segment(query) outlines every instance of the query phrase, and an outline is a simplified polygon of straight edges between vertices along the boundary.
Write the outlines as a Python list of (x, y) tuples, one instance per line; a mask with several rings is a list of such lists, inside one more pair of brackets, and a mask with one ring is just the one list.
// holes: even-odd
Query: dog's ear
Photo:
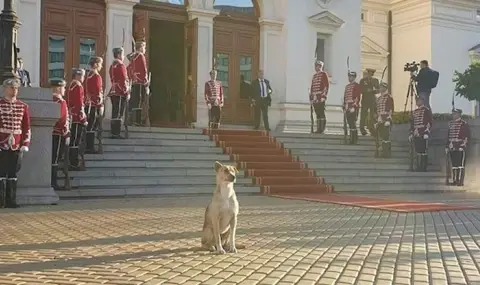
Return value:
[(216, 161), (214, 165), (215, 172), (218, 172), (220, 168), (224, 167), (223, 166), (220, 162)]
[(236, 174), (237, 173), (238, 175), (239, 171), (236, 167), (233, 167), (233, 168)]

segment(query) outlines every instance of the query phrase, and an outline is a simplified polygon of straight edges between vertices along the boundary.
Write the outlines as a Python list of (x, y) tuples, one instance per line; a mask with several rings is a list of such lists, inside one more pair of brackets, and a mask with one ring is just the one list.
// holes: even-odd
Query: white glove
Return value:
[(65, 138), (65, 144), (66, 146), (70, 145), (70, 137), (66, 137), (68, 138)]
[(126, 100), (129, 101), (130, 101), (131, 96), (129, 95), (127, 95)]
[(223, 104), (220, 104), (219, 107), (222, 108), (223, 108)]
[(208, 109), (211, 110), (212, 106), (211, 104), (207, 104)]
[(450, 143), (449, 146), (450, 149), (453, 149), (453, 143)]
[(88, 121), (84, 122), (83, 124), (85, 127), (88, 126)]
[(105, 111), (104, 107), (100, 107), (99, 112), (99, 116), (103, 116), (104, 114), (104, 109)]
[(448, 148), (445, 148), (445, 154), (448, 154), (449, 150)]
[(390, 122), (388, 121), (387, 121), (383, 124), (387, 127), (390, 126)]
[(350, 113), (354, 113), (355, 109), (354, 108), (350, 108), (349, 111)]
[(459, 148), (459, 151), (464, 151), (464, 149), (463, 148)]
[(24, 153), (29, 151), (29, 148), (27, 146), (23, 146), (20, 148), (20, 152)]
[(325, 98), (322, 97), (320, 100), (321, 103), (325, 102)]
[(427, 140), (429, 137), (429, 135), (428, 134), (424, 134), (423, 139)]
[(412, 142), (413, 138), (412, 134), (411, 136), (410, 134), (408, 138), (409, 142)]
[(145, 89), (146, 94), (147, 96), (150, 95), (150, 88), (148, 85)]

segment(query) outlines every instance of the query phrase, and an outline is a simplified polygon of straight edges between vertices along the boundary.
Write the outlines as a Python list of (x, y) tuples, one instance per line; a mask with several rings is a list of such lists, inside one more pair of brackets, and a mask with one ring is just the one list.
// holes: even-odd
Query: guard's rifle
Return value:
[(141, 120), (145, 122), (145, 126), (150, 128), (149, 108), (150, 110), (150, 95), (151, 89), (150, 91), (151, 81), (151, 72), (149, 72), (148, 76), (148, 80), (147, 85), (145, 89), (145, 98), (143, 98), (141, 109)]
[[(314, 124), (313, 107), (313, 100), (310, 100), (310, 122), (311, 122), (310, 127), (310, 132), (313, 133), (314, 131)], [(308, 94), (309, 92), (310, 99), (311, 99), (311, 92), (310, 88)]]
[[(446, 158), (445, 156), (446, 163), (445, 170), (446, 174), (445, 183), (447, 185), (451, 185), (450, 179), (452, 175), (452, 168), (451, 159), (450, 150), (447, 145), (447, 147), (445, 152)], [(452, 93), (452, 102), (451, 100), (452, 108), (452, 113), (455, 109), (455, 93)], [(447, 143), (449, 140), (449, 133), (447, 133)]]
[[(378, 110), (375, 110), (376, 116), (375, 114), (375, 119), (376, 123), (374, 123), (375, 139), (376, 148), (375, 149), (375, 157), (379, 157), (380, 141), (379, 134), (380, 124), (378, 121)], [(383, 68), (382, 76), (380, 82), (380, 86), (383, 82), (383, 80), (387, 67), (389, 66), (385, 66), (384, 70)], [(382, 121), (383, 123), (383, 118)], [(376, 103), (375, 104), (376, 106)]]
[[(18, 78), (18, 69), (17, 71), (18, 65), (17, 67), (18, 59), (18, 55), (19, 47), (18, 49), (15, 42), (14, 45), (14, 66), (15, 74)], [(18, 158), (16, 168), (16, 172), (19, 172), (21, 168), (23, 159), (23, 152), (20, 152)]]
[[(344, 139), (344, 144), (348, 144), (348, 137), (347, 118), (347, 108), (345, 100), (345, 96), (344, 95), (342, 100), (343, 117), (343, 121)], [(349, 61), (349, 55), (347, 58), (347, 68), (348, 74), (350, 74)]]
[[(98, 153), (101, 154), (103, 153), (103, 123), (105, 116), (105, 105), (107, 90), (107, 86), (105, 83), (103, 93), (101, 96), (102, 103), (97, 115), (98, 115), (98, 119), (97, 134), (96, 134), (98, 142)], [(105, 47), (105, 49), (102, 55), (102, 60), (103, 58), (105, 62), (105, 58), (107, 51), (107, 47)], [(108, 41), (108, 35), (106, 35), (107, 37), (107, 43)]]
[[(70, 163), (69, 154), (70, 156), (70, 144), (66, 144), (64, 141), (63, 163), (62, 168), (61, 168), (64, 175), (64, 190), (71, 190), (70, 177), (69, 173)], [(67, 118), (68, 122), (67, 123), (69, 132), (71, 131), (72, 123), (72, 119), (71, 112), (67, 107)], [(64, 73), (64, 79), (66, 79), (68, 74)], [(59, 143), (63, 142), (62, 141), (61, 139)], [(61, 156), (60, 152), (58, 155)], [(67, 105), (68, 107), (68, 103), (67, 101)]]
[[(132, 88), (132, 81), (129, 77), (128, 79), (127, 94), (125, 103), (124, 118), (125, 138), (128, 139), (129, 137), (129, 104), (130, 96)], [(125, 29), (123, 29), (122, 48), (124, 47), (125, 43)], [(135, 42), (132, 35), (133, 47), (133, 51), (135, 47)]]
[(414, 142), (415, 138), (413, 136), (409, 142), (409, 170), (413, 172), (415, 168), (415, 147)]

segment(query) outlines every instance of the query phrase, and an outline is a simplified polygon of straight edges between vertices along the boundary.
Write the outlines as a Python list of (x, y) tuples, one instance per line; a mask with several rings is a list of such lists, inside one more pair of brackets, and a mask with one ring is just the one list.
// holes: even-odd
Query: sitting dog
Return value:
[(235, 242), (236, 235), (237, 219), (239, 211), (239, 204), (234, 189), (234, 185), (238, 171), (235, 166), (224, 165), (217, 161), (214, 166), (216, 174), (216, 188), (211, 201), (206, 209), (201, 243), (202, 247), (220, 254), (227, 252), (236, 253), (237, 249)]

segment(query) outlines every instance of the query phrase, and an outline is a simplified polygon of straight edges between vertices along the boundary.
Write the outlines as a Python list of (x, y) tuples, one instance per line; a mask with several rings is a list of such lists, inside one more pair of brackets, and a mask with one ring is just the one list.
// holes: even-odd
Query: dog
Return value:
[(216, 160), (214, 167), (216, 174), (216, 188), (213, 194), (212, 200), (206, 208), (201, 242), (202, 248), (207, 249), (218, 254), (233, 253), (237, 253), (236, 239), (237, 219), (239, 211), (239, 204), (234, 189), (234, 184), (236, 181), (236, 174), (239, 172), (236, 167), (228, 165), (224, 165)]

